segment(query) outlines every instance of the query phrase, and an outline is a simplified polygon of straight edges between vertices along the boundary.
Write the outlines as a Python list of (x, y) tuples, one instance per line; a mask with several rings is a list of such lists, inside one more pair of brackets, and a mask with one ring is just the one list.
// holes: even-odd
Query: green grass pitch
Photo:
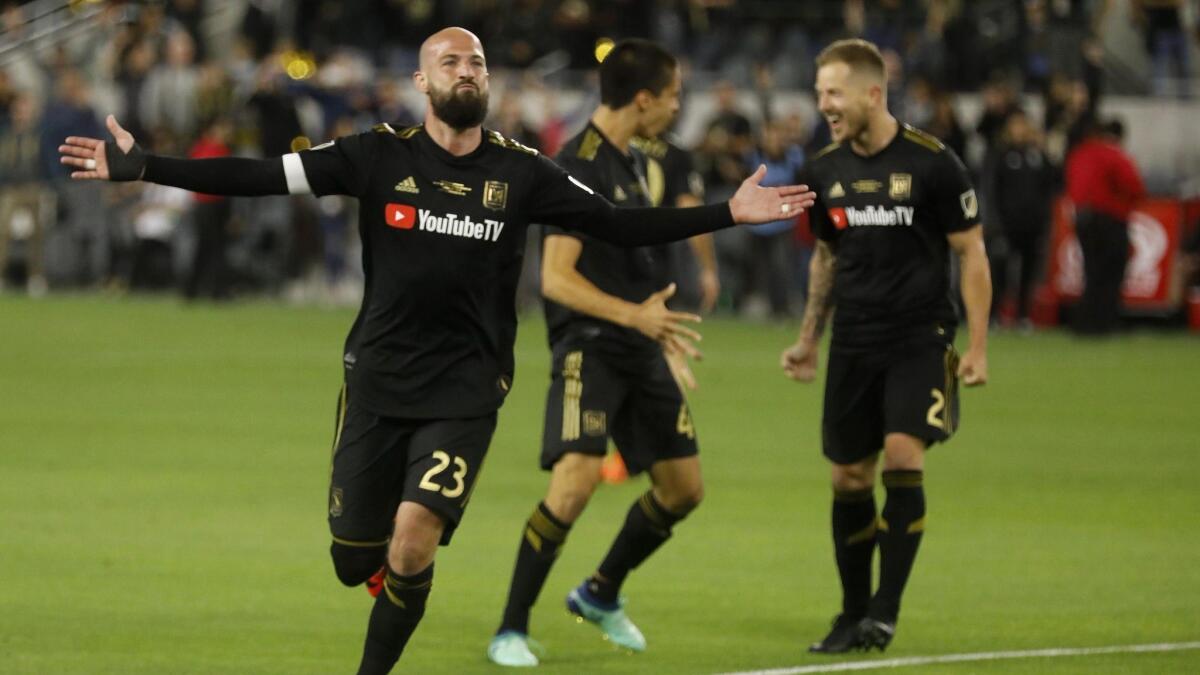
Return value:
[[(365, 591), (340, 587), (328, 560), (325, 495), (342, 343), (352, 312), (248, 303), (227, 307), (183, 306), (173, 300), (60, 297), (37, 301), (0, 296), (0, 673), (348, 674), (356, 666), (370, 603)], [(933, 451), (927, 464), (928, 527), (894, 644), (886, 658), (986, 651), (1200, 641), (1200, 407), (1200, 339), (1186, 335), (1137, 335), (1108, 342), (1083, 342), (1053, 332), (1030, 337), (994, 336), (990, 355), (991, 385), (964, 393), (962, 429), (952, 443)], [(563, 611), (562, 596), (597, 564), (644, 479), (601, 489), (574, 530), (533, 615), (533, 634), (548, 647), (544, 673), (707, 673), (837, 663), (804, 654), (805, 645), (822, 634), (839, 601), (829, 539), (827, 469), (819, 451), (820, 386), (787, 382), (776, 364), (794, 329), (714, 320), (704, 324), (706, 360), (695, 368), (702, 388), (691, 396), (706, 475), (707, 500), (627, 583), (628, 611), (648, 636), (649, 651), (637, 657), (612, 651), (592, 627), (576, 625)], [(484, 473), (453, 545), (440, 551), (430, 608), (396, 672), (461, 674), (502, 672), (485, 661), (484, 649), (498, 621), (523, 521), (542, 495), (548, 478), (536, 466), (549, 357), (539, 316), (522, 322), (515, 387), (504, 409)], [(904, 672), (961, 673), (1200, 673), (1200, 650), (929, 666)]]

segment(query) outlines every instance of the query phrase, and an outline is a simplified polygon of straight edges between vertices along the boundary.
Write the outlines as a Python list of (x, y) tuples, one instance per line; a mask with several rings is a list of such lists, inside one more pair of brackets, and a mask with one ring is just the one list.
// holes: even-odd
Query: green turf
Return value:
[[(0, 673), (347, 674), (356, 665), (370, 602), (364, 591), (339, 587), (328, 560), (325, 491), (343, 335), (352, 313), (261, 304), (185, 307), (171, 300), (62, 297), (33, 301), (0, 296)], [(1194, 396), (1200, 377), (1200, 338), (1184, 335), (1141, 335), (1112, 342), (1084, 342), (1053, 334), (993, 337), (990, 386), (965, 393), (961, 435), (931, 455), (927, 472), (929, 526), (890, 657), (1002, 650), (1200, 641), (1200, 421)], [(827, 468), (818, 451), (819, 386), (790, 383), (778, 373), (778, 352), (793, 338), (791, 328), (712, 321), (704, 324), (706, 361), (696, 368), (702, 387), (692, 398), (707, 482), (706, 502), (626, 585), (630, 612), (649, 638), (649, 652), (635, 657), (611, 651), (590, 626), (578, 626), (562, 611), (561, 596), (597, 563), (643, 481), (602, 489), (574, 530), (533, 617), (535, 634), (549, 649), (545, 673), (708, 673), (837, 662), (806, 656), (802, 647), (822, 633), (838, 602), (827, 527)], [(500, 613), (522, 523), (544, 491), (546, 478), (536, 467), (548, 359), (541, 319), (528, 317), (520, 332), (516, 386), (503, 412), (484, 474), (454, 545), (441, 551), (429, 610), (397, 673), (493, 673), (483, 653)], [(1200, 672), (1200, 651), (930, 666), (904, 672), (963, 673)]]

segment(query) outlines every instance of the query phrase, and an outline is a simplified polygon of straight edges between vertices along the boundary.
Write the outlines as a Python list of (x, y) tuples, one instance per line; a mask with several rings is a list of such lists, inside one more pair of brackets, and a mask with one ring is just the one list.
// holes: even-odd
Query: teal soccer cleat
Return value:
[(516, 667), (531, 667), (539, 665), (539, 659), (533, 652), (532, 647), (541, 651), (539, 646), (525, 634), (510, 630), (501, 633), (492, 638), (487, 650), (487, 654), (490, 661), (501, 666)]
[(623, 609), (623, 599), (610, 605), (600, 602), (586, 589), (586, 581), (570, 592), (566, 599), (567, 609), (581, 621), (585, 620), (598, 626), (608, 640), (621, 647), (637, 652), (645, 651), (646, 641), (641, 632), (626, 615)]

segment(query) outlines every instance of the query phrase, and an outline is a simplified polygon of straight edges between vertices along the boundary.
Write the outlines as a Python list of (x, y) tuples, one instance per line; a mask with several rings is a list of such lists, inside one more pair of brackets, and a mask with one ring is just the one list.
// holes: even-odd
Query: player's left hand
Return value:
[(766, 166), (760, 164), (757, 170), (744, 181), (728, 203), (735, 222), (743, 224), (757, 224), (795, 217), (814, 204), (816, 196), (806, 185), (796, 185), (773, 187), (764, 187), (760, 184), (766, 172)]
[[(113, 115), (107, 115), (106, 120), (107, 128), (113, 137), (113, 141), (105, 141), (93, 138), (71, 136), (66, 138), (64, 144), (59, 146), (60, 162), (75, 169), (70, 175), (73, 180), (108, 180), (129, 181), (139, 179), (144, 171), (144, 159), (140, 150), (138, 150), (133, 136), (119, 124)], [(117, 161), (120, 166), (115, 167), (110, 165), (110, 157)], [(111, 154), (109, 146), (114, 143), (118, 152)]]
[(985, 385), (988, 378), (988, 369), (986, 353), (982, 350), (969, 350), (960, 359), (957, 374), (963, 384), (967, 387)]

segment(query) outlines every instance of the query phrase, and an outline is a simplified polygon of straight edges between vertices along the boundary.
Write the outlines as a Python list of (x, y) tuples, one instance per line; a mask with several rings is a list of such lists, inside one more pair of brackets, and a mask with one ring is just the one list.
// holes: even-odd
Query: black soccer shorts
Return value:
[(868, 352), (831, 349), (826, 380), (822, 426), (823, 453), (835, 464), (855, 464), (882, 451), (886, 433), (903, 433), (919, 438), (929, 445), (949, 439), (959, 424), (958, 382), (956, 373), (958, 361), (952, 338), (932, 331), (889, 348)]
[(382, 545), (390, 538), (397, 509), (401, 501), (418, 502), (441, 516), (446, 523), (440, 544), (448, 544), (472, 494), (497, 422), (496, 413), (469, 419), (411, 420), (377, 416), (356, 405), (352, 396), (344, 392), (339, 404), (339, 415), (332, 462), (328, 518), (333, 540), (350, 545)]
[(553, 348), (552, 378), (547, 397), (541, 463), (543, 470), (550, 470), (565, 453), (574, 452), (603, 457), (611, 435), (631, 475), (647, 469), (657, 461), (698, 455), (698, 448), (690, 410), (661, 353), (653, 352), (642, 356), (614, 355), (578, 342), (566, 341)]

